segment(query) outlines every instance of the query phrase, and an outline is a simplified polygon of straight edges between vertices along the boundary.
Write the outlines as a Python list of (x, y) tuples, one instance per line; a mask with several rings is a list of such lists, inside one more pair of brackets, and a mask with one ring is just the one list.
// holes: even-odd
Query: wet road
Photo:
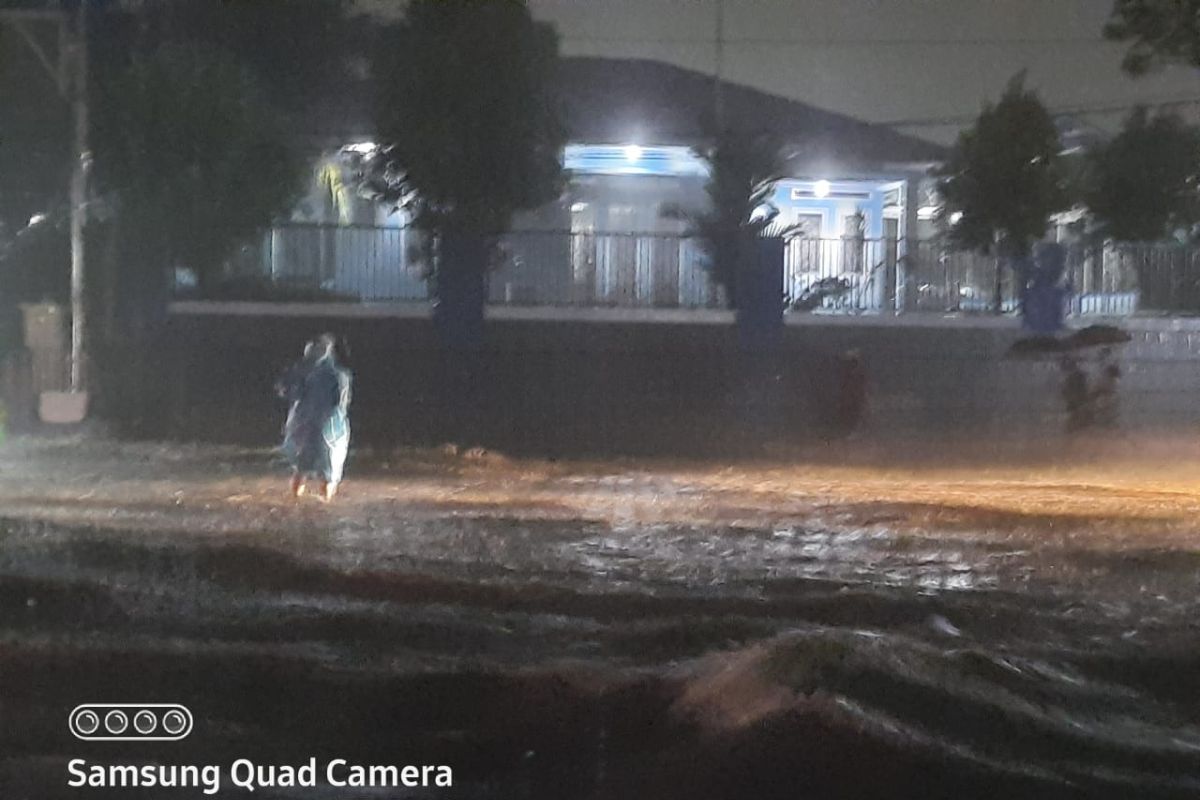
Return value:
[[(675, 463), (548, 463), (423, 452), (360, 454), (338, 503), (293, 502), (268, 453), (192, 446), (115, 445), (77, 439), (10, 441), (0, 454), (0, 713), (13, 722), (0, 737), (0, 774), (20, 797), (64, 797), (65, 715), (76, 702), (157, 700), (191, 703), (199, 721), (189, 750), (218, 759), (251, 750), (294, 760), (314, 749), (346, 746), (366, 757), (394, 758), (397, 751), (456, 760), (465, 778), (453, 797), (773, 797), (771, 786), (802, 780), (826, 796), (1042, 796), (1193, 796), (1200, 788), (1200, 451), (1180, 441), (1128, 443), (1101, 451), (968, 453), (945, 447), (885, 458), (865, 445), (734, 467)], [(865, 757), (876, 766), (869, 777), (855, 766)], [(803, 740), (807, 759), (785, 749)]]

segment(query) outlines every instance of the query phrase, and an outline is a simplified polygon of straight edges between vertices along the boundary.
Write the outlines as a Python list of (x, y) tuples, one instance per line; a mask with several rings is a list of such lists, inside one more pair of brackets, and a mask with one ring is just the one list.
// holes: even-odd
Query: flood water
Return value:
[[(453, 789), (220, 788), (229, 797), (653, 798), (938, 797), (1198, 797), (1200, 784), (1200, 460), (1190, 448), (1150, 443), (1056, 460), (1014, 455), (981, 463), (938, 457), (880, 464), (876, 453), (808, 453), (759, 464), (551, 463), (421, 452), (358, 455), (343, 496), (333, 506), (291, 500), (269, 453), (193, 446), (140, 446), (58, 438), (9, 442), (0, 452), (0, 783), (3, 798), (205, 796), (197, 790), (68, 788), (67, 761), (137, 764), (294, 764), (340, 757), (359, 764), (447, 764), (455, 770)], [(80, 743), (66, 730), (69, 711), (84, 702), (175, 702), (192, 708), (196, 728), (182, 743)]]

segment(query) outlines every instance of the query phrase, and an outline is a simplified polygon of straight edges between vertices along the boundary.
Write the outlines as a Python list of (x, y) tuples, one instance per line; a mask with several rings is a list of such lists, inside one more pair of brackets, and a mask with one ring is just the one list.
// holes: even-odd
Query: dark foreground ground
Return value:
[[(821, 798), (1182, 798), (1200, 796), (1200, 442), (1144, 440), (1051, 456), (1055, 449), (976, 452), (954, 447), (845, 448), (782, 454), (776, 463), (729, 465), (634, 462), (551, 463), (436, 452), (360, 453), (339, 503), (292, 502), (269, 453), (204, 447), (129, 445), (62, 437), (8, 441), (0, 450), (0, 798), (19, 800), (71, 797), (204, 797), (200, 791), (67, 789), (67, 762), (227, 765), (241, 757), (276, 766), (339, 757), (360, 764), (448, 764), (455, 770), (452, 790), (221, 788), (228, 797), (670, 800)], [(77, 742), (67, 731), (67, 713), (82, 702), (180, 702), (196, 712), (196, 729), (184, 742), (134, 745)]]

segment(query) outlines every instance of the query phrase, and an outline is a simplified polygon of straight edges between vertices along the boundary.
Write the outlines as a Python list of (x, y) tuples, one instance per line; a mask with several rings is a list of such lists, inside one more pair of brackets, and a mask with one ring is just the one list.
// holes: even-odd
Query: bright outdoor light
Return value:
[(579, 213), (587, 209), (588, 204), (584, 202), (576, 202), (571, 205), (570, 209), (572, 213)]
[(635, 144), (631, 144), (624, 147), (624, 154), (627, 161), (632, 162), (640, 161), (643, 153), (643, 148), (640, 146)]
[(813, 193), (816, 198), (826, 198), (830, 194), (831, 188), (830, 182), (826, 180), (819, 180), (814, 185)]
[(960, 210), (952, 213), (949, 217), (949, 221), (951, 225), (956, 225), (962, 220), (963, 214)]

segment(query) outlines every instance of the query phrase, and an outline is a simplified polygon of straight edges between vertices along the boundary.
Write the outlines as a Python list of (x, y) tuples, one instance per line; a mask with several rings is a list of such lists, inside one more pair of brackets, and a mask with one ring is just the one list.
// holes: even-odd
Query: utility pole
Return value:
[(725, 0), (714, 0), (716, 17), (715, 22), (715, 69), (714, 92), (714, 116), (718, 133), (723, 133), (725, 120), (723, 81), (724, 63), (724, 22)]
[[(28, 46), (55, 85), (61, 98), (70, 104), (73, 117), (72, 173), (69, 190), (71, 263), (70, 282), (71, 325), (70, 388), (72, 393), (86, 393), (87, 385), (85, 334), (85, 266), (84, 235), (91, 155), (88, 140), (88, 69), (87, 28), (88, 0), (78, 0), (78, 9), (73, 20), (61, 8), (0, 10), (0, 25), (10, 26)], [(52, 58), (43, 40), (36, 35), (33, 27), (53, 25), (57, 35), (57, 45)]]
[(70, 388), (73, 393), (85, 392), (87, 385), (87, 355), (85, 345), (86, 304), (85, 299), (85, 242), (86, 208), (91, 157), (88, 139), (88, 48), (87, 44), (88, 0), (80, 0), (72, 53), (73, 70), (72, 105), (74, 120), (74, 160), (70, 189), (71, 285), (71, 327)]

